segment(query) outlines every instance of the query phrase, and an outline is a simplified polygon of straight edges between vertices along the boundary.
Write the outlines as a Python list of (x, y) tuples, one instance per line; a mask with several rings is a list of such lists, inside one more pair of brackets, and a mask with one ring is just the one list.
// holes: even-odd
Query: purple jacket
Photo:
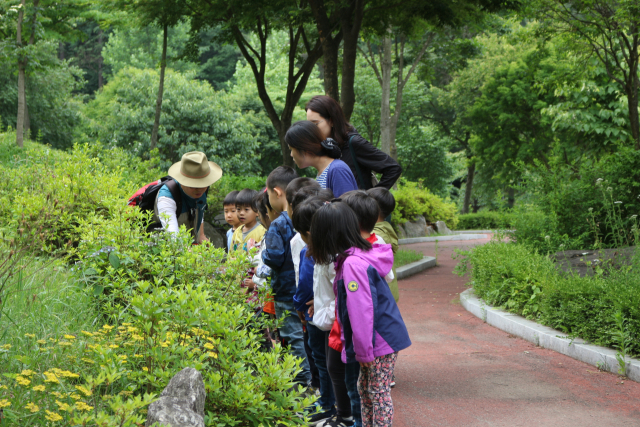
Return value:
[(336, 296), (336, 304), (337, 318), (340, 325), (343, 346), (342, 359), (344, 363), (359, 362), (368, 363), (378, 357), (397, 352), (410, 346), (411, 342), (404, 322), (387, 283), (383, 278), (391, 270), (393, 263), (393, 252), (390, 244), (374, 244), (372, 249), (366, 252), (353, 247), (347, 251), (348, 256), (336, 263), (336, 277), (333, 285)]

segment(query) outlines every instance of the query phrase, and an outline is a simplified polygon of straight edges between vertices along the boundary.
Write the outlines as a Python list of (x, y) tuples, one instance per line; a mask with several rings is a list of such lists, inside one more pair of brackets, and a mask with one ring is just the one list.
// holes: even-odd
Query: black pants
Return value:
[(338, 415), (344, 418), (352, 416), (351, 403), (347, 390), (345, 379), (345, 365), (342, 361), (341, 356), (341, 352), (335, 350), (328, 345), (328, 340), (329, 334), (327, 334), (326, 349), (326, 357), (327, 369), (332, 382)]
[(316, 388), (320, 388), (320, 383), (318, 369), (316, 366), (312, 351), (308, 344), (309, 338), (308, 332), (305, 326), (304, 333), (304, 342), (305, 350), (309, 364), (311, 373), (311, 386)]

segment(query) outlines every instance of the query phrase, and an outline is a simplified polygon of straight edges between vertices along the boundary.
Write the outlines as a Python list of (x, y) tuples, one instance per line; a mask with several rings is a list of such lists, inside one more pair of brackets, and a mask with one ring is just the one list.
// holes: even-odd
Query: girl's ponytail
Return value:
[(334, 139), (328, 138), (321, 142), (322, 150), (325, 155), (334, 159), (339, 159), (341, 156), (341, 150)]

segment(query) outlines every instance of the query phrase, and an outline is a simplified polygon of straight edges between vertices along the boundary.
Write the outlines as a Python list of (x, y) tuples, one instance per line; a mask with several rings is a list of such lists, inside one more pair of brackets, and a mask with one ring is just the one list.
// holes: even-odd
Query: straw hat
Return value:
[(203, 152), (194, 151), (186, 153), (182, 156), (182, 160), (172, 165), (169, 169), (168, 174), (182, 185), (189, 187), (198, 188), (208, 187), (221, 178), (222, 174), (222, 169), (216, 163), (209, 161)]

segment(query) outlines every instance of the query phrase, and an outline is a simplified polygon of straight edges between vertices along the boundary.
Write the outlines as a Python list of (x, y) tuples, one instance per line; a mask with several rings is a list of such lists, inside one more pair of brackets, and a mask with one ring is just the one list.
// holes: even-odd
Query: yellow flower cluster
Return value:
[(75, 403), (76, 409), (77, 409), (81, 411), (90, 411), (94, 408), (91, 406), (90, 406), (84, 402), (79, 401)]
[(57, 400), (55, 402), (58, 406), (60, 411), (68, 411), (70, 410), (70, 406), (66, 403), (61, 402)]
[(81, 392), (86, 396), (90, 396), (92, 395), (92, 391), (88, 389), (83, 386), (75, 386), (75, 388)]
[(35, 404), (33, 403), (29, 403), (24, 407), (32, 413), (38, 412), (39, 411), (39, 407)]
[(20, 385), (27, 387), (31, 382), (30, 380), (20, 375), (19, 374), (16, 378), (16, 382)]
[(25, 333), (25, 335), (24, 336), (28, 338), (32, 338), (32, 339), (36, 337), (35, 334)]
[(45, 386), (43, 385), (37, 385), (32, 388), (32, 390), (40, 392), (45, 391)]
[(11, 402), (6, 399), (2, 399), (1, 401), (0, 399), (0, 408), (3, 408), (11, 406)]
[(55, 422), (59, 421), (63, 419), (63, 417), (56, 413), (48, 410), (46, 410), (47, 415), (46, 416), (45, 418), (50, 421)]

